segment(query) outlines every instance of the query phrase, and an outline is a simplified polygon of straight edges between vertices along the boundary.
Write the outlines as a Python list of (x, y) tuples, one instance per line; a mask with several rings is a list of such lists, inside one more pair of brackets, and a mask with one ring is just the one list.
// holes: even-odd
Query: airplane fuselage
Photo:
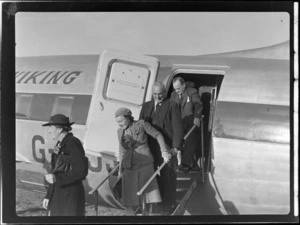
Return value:
[[(206, 131), (205, 136), (208, 141), (205, 146), (212, 154), (213, 164), (215, 168), (214, 175), (224, 200), (235, 205), (238, 214), (265, 213), (287, 213), (289, 209), (289, 147), (290, 139), (289, 60), (243, 58), (208, 56), (199, 56), (175, 57), (168, 61), (166, 56), (156, 56), (161, 63), (156, 80), (163, 81), (167, 88), (169, 97), (172, 90), (171, 80), (176, 76), (182, 76), (187, 80), (193, 81), (197, 88), (214, 84), (217, 91), (204, 104), (205, 127)], [(16, 120), (16, 139), (17, 185), (34, 190), (46, 192), (47, 184), (42, 176), (49, 172), (50, 155), (53, 151), (54, 142), (49, 140), (46, 129), (41, 126), (53, 114), (59, 109), (68, 114), (75, 123), (72, 131), (81, 141), (86, 140), (87, 129), (93, 107), (102, 107), (101, 112), (109, 108), (105, 102), (93, 106), (93, 94), (99, 78), (96, 77), (99, 72), (98, 64), (99, 56), (84, 56), (30, 57), (17, 59), (16, 66), (16, 101), (17, 105)], [(118, 145), (114, 112), (110, 111), (102, 127), (110, 127), (107, 133), (96, 133), (100, 144), (97, 149), (85, 149), (89, 162), (89, 174), (84, 183), (86, 192), (92, 190), (108, 173), (117, 163)], [(99, 190), (100, 202), (104, 205), (116, 207), (122, 207), (113, 197), (111, 188), (117, 178), (113, 175)], [(172, 65), (179, 63), (184, 64), (200, 65), (202, 73), (181, 72), (173, 73)], [(218, 79), (209, 75), (210, 71), (224, 71), (224, 80), (217, 85)], [(135, 107), (134, 118), (138, 119), (139, 110)], [(87, 200), (94, 203), (94, 196), (87, 195)], [(248, 190), (257, 186), (261, 189), (254, 191)], [(194, 214), (201, 214), (191, 209), (189, 213)], [(273, 196), (279, 196), (279, 201), (274, 201)], [(275, 184), (276, 179), (280, 180), (279, 185)], [(113, 108), (118, 107), (118, 103), (114, 103)], [(144, 101), (150, 100), (148, 94)], [(37, 106), (43, 104), (44, 110)]]

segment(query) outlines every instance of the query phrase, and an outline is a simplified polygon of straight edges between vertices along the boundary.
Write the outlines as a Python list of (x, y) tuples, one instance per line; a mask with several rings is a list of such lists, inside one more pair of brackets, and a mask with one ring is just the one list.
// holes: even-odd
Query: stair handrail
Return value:
[[(148, 186), (155, 177), (160, 171), (163, 167), (164, 165), (165, 167), (166, 162), (164, 162), (155, 172), (149, 179), (146, 183), (140, 190), (140, 191), (137, 192), (137, 195), (140, 196)], [(193, 125), (193, 126), (185, 136), (183, 139), (186, 140), (187, 138), (192, 132), (196, 127), (196, 125)], [(200, 122), (202, 121), (202, 117), (200, 121)]]
[[(136, 192), (138, 193), (136, 194), (140, 196), (148, 186), (151, 182), (164, 166), (165, 166), (166, 162), (163, 162), (163, 163), (148, 180), (145, 184), (140, 190), (141, 191)], [(185, 136), (183, 139), (186, 140), (187, 138), (196, 127), (196, 125), (193, 125), (193, 126)], [(200, 123), (202, 119), (203, 118), (201, 118)]]
[(203, 138), (204, 134), (203, 121), (204, 116), (202, 115), (200, 127), (201, 137), (200, 136), (201, 140), (201, 153), (200, 162), (201, 176), (201, 180), (203, 184), (204, 182), (204, 177), (205, 171), (204, 173), (205, 168), (204, 163), (205, 165), (204, 160), (205, 160), (204, 151), (204, 136)]
[[(197, 126), (194, 124), (193, 126), (184, 137), (183, 139), (186, 140), (191, 133)], [(202, 122), (203, 123), (204, 116), (202, 115), (200, 119), (200, 126)]]
[(95, 194), (95, 200), (96, 198), (95, 208), (96, 216), (98, 216), (98, 190), (105, 182), (118, 168), (120, 164), (119, 164), (115, 166), (104, 179), (105, 180), (103, 180), (91, 191), (89, 193), (91, 196), (94, 192)]
[(102, 186), (107, 179), (117, 170), (120, 164), (119, 164), (115, 166), (111, 171), (105, 178), (105, 179), (100, 182), (93, 190), (89, 192), (89, 194), (93, 194), (96, 190), (100, 188), (100, 186)]
[[(193, 125), (193, 126), (184, 137), (183, 139), (186, 140), (191, 133), (196, 127), (196, 125)], [(200, 121), (201, 123), (202, 118)]]
[[(168, 162), (163, 162), (160, 166), (148, 180), (145, 184), (137, 193), (138, 196), (142, 195), (145, 190), (156, 176), (160, 171), (167, 163)], [(183, 139), (186, 140), (188, 137), (193, 131), (193, 130), (198, 126), (194, 125), (193, 126), (184, 137)], [(143, 210), (143, 215), (145, 215), (145, 197), (143, 194), (143, 201), (142, 199), (143, 204), (143, 208), (142, 212)], [(200, 123), (202, 123), (203, 117), (203, 115), (200, 120)], [(176, 153), (178, 154), (182, 152), (178, 151)]]
[(140, 190), (140, 191), (137, 192), (137, 195), (140, 196), (148, 186), (151, 182), (156, 176), (160, 171), (166, 164), (166, 162), (163, 162), (160, 166), (155, 172), (148, 180), (145, 184)]

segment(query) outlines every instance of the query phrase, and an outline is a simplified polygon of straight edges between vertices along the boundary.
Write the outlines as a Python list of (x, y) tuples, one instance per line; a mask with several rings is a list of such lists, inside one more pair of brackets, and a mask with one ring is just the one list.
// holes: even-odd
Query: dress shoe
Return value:
[(180, 165), (179, 165), (178, 169), (181, 171), (185, 172), (183, 173), (188, 173), (190, 169), (188, 166), (182, 164)]
[(190, 170), (195, 171), (200, 171), (200, 167), (197, 165), (192, 165), (194, 166), (190, 167)]
[(172, 206), (168, 206), (163, 208), (162, 213), (164, 215), (173, 215), (171, 214), (175, 211), (175, 207), (173, 204)]

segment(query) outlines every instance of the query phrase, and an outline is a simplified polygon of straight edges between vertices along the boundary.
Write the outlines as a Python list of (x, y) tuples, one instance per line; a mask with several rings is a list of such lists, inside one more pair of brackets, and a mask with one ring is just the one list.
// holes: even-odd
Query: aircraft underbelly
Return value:
[(187, 206), (185, 214), (202, 215), (233, 214), (231, 215), (246, 214), (287, 214), (290, 210), (290, 150), (289, 144), (285, 144), (228, 139), (213, 137), (214, 156), (213, 163), (214, 170), (212, 175), (207, 176), (205, 184), (199, 184)]

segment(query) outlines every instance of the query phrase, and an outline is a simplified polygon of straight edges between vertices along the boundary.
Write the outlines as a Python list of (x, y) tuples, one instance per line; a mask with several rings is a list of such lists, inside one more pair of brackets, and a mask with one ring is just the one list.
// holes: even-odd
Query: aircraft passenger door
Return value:
[[(172, 79), (179, 76), (183, 78), (186, 82), (188, 81), (192, 87), (197, 89), (202, 101), (203, 107), (202, 113), (204, 117), (203, 122), (203, 143), (199, 144), (198, 155), (203, 155), (199, 152), (202, 152), (200, 145), (205, 149), (203, 149), (205, 161), (205, 167), (204, 165), (206, 171), (211, 169), (211, 164), (210, 164), (213, 154), (213, 143), (212, 139), (213, 129), (213, 122), (216, 109), (217, 105), (217, 100), (226, 71), (230, 69), (228, 66), (215, 65), (192, 65), (178, 64), (173, 66), (171, 78), (168, 82), (168, 86), (171, 87), (172, 83)], [(173, 90), (170, 87), (169, 93), (170, 95), (170, 90)]]
[(86, 132), (84, 140), (84, 147), (91, 154), (102, 156), (118, 156), (119, 148), (119, 144), (117, 134), (118, 125), (115, 120), (115, 112), (121, 107), (128, 107), (132, 112), (135, 120), (138, 120), (141, 108), (144, 102), (151, 100), (151, 88), (156, 79), (159, 63), (158, 59), (152, 57), (110, 50), (111, 51), (104, 51), (100, 57), (96, 80), (87, 121)]

